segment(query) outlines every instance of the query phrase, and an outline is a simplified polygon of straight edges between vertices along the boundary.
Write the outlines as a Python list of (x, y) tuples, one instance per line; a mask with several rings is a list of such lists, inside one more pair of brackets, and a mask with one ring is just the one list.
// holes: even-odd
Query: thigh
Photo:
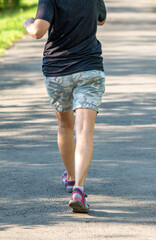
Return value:
[(76, 76), (78, 77), (77, 84), (74, 90), (73, 94), (74, 98), (73, 105), (73, 110), (77, 109), (78, 108), (87, 108), (95, 110), (98, 112), (102, 100), (102, 96), (105, 90), (105, 76), (104, 72), (95, 70), (91, 70), (93, 71), (88, 71), (80, 73)]
[(72, 110), (73, 105), (73, 101), (72, 84), (72, 80), (70, 75), (66, 76), (56, 77), (44, 77), (45, 81), (46, 88), (50, 99), (50, 102), (53, 108), (59, 112), (68, 112), (71, 110)]

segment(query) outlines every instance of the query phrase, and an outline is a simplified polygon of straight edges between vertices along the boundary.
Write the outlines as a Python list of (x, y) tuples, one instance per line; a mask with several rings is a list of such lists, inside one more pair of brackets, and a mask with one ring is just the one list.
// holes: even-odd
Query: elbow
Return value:
[(38, 39), (42, 38), (44, 36), (48, 29), (50, 24), (48, 22), (48, 27), (47, 25), (44, 20), (44, 22), (43, 22), (40, 20), (35, 20), (35, 22), (29, 26), (28, 26), (26, 30), (27, 30), (28, 34), (32, 36), (33, 38)]
[(105, 25), (103, 24), (105, 23), (101, 22), (98, 21), (97, 25), (100, 26)]
[(34, 34), (34, 38), (37, 39), (41, 39), (42, 37), (43, 36), (35, 35)]
[(30, 31), (30, 35), (34, 38), (37, 39), (41, 39), (42, 38), (44, 34), (43, 33), (40, 29), (36, 28), (34, 28), (33, 31)]
[(37, 30), (33, 35), (34, 38), (37, 39), (41, 39), (43, 36), (44, 35), (39, 32)]
[(40, 30), (40, 29), (34, 27), (32, 23), (32, 25), (26, 29), (29, 35), (36, 39), (38, 39), (42, 38), (43, 35), (41, 31)]
[(98, 21), (98, 25), (101, 26), (105, 24), (106, 20), (106, 17), (102, 22)]
[(98, 24), (100, 26), (104, 25), (106, 21), (107, 17), (107, 15), (106, 15), (103, 21), (98, 21), (97, 25)]

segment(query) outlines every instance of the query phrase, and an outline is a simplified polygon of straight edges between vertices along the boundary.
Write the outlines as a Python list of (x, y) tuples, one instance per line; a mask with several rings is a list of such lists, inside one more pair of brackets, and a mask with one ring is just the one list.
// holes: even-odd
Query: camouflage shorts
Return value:
[(93, 70), (89, 70), (91, 71), (86, 71), (63, 76), (59, 77), (44, 77), (47, 90), (48, 94), (50, 98), (50, 102), (53, 108), (60, 112), (67, 112), (71, 110), (74, 110), (78, 108), (86, 108), (93, 109), (97, 111), (98, 111), (100, 104), (101, 104), (102, 96), (105, 90), (105, 75), (103, 71)]

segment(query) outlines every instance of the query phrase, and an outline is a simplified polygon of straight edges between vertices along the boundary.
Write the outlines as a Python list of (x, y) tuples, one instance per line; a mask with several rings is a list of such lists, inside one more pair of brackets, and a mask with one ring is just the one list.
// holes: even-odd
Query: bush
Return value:
[(20, 6), (20, 0), (0, 0), (0, 8), (1, 10), (6, 9), (10, 9), (8, 8), (12, 9), (16, 8)]

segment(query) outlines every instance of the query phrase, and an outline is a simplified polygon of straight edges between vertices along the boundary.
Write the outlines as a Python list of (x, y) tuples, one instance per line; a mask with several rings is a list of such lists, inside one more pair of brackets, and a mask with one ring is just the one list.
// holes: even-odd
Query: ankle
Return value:
[(81, 190), (83, 192), (84, 192), (84, 188), (85, 187), (76, 185), (72, 188), (74, 189), (77, 188)]
[(70, 181), (75, 181), (75, 177), (76, 176), (72, 175), (67, 174), (67, 180)]
[(82, 187), (84, 186), (84, 181), (75, 181), (75, 186)]

